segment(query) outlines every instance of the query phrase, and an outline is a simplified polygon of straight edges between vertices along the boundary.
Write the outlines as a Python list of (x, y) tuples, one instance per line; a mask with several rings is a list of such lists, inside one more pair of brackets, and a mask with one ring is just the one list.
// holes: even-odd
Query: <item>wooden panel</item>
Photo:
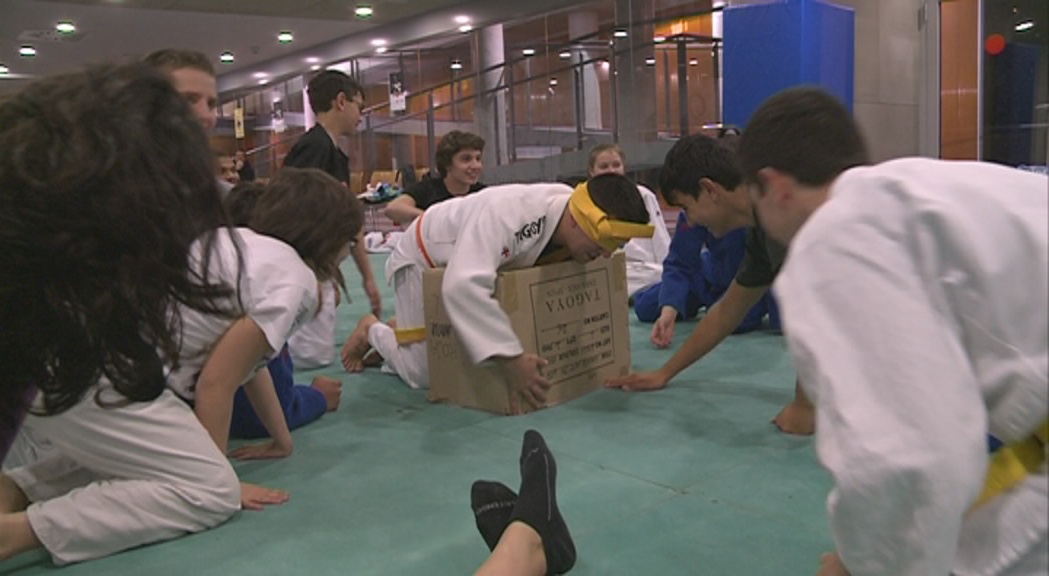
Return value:
[(941, 158), (968, 160), (978, 158), (978, 59), (980, 55), (978, 28), (980, 6), (978, 0), (954, 0), (941, 5)]

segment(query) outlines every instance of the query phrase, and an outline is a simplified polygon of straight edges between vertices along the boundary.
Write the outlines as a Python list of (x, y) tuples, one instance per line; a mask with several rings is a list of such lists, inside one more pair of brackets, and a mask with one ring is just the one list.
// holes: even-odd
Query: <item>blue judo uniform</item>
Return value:
[[(724, 294), (735, 277), (744, 255), (746, 229), (736, 230), (719, 239), (702, 226), (689, 226), (683, 211), (679, 216), (676, 229), (663, 268), (662, 281), (639, 291), (635, 296), (635, 313), (641, 322), (652, 323), (658, 319), (663, 306), (671, 306), (678, 311), (678, 319), (694, 318), (701, 308), (709, 308)], [(734, 333), (741, 333), (760, 328), (764, 315), (769, 315), (770, 327), (777, 331), (780, 327), (779, 316), (774, 297), (769, 293), (764, 296), (748, 313)]]

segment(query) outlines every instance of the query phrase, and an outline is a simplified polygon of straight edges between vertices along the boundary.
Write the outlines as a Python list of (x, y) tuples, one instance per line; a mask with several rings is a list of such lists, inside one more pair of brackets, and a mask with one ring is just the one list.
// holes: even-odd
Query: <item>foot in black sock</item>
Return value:
[(522, 481), (517, 504), (513, 510), (511, 521), (521, 521), (535, 529), (542, 539), (548, 574), (563, 574), (572, 568), (576, 559), (576, 551), (567, 527), (558, 509), (556, 499), (556, 462), (540, 434), (532, 429), (525, 433), (520, 461)]
[(511, 515), (518, 499), (517, 494), (503, 483), (478, 480), (473, 485), (471, 491), (471, 506), (474, 513), (477, 527), (490, 550), (494, 550), (507, 526), (511, 521)]

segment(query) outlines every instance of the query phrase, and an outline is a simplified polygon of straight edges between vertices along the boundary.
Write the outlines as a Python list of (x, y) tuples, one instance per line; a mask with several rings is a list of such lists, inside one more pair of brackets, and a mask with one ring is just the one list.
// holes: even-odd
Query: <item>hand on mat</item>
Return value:
[(661, 373), (657, 371), (655, 372), (649, 372), (631, 373), (625, 376), (610, 379), (606, 381), (605, 386), (611, 388), (619, 388), (625, 391), (652, 391), (661, 389), (666, 386), (668, 379)]
[(526, 353), (507, 359), (503, 364), (504, 372), (512, 391), (517, 393), (511, 395), (512, 402), (519, 396), (533, 407), (538, 408), (545, 403), (547, 390), (551, 387), (551, 383), (542, 373), (542, 368), (547, 365), (548, 361), (534, 354)]
[(238, 460), (280, 459), (288, 456), (292, 453), (293, 449), (291, 445), (284, 446), (274, 440), (266, 443), (260, 444), (244, 445), (230, 452), (229, 457)]
[(267, 488), (260, 486), (247, 483), (241, 482), (241, 505), (243, 510), (261, 510), (267, 505), (277, 505), (285, 503), (289, 498), (289, 494), (284, 491)]
[(668, 348), (672, 342), (675, 332), (675, 328), (677, 316), (677, 312), (673, 307), (665, 306), (662, 310), (661, 314), (654, 324), (651, 335), (651, 342), (658, 348)]
[(827, 553), (822, 556), (820, 568), (816, 576), (850, 576), (848, 571), (845, 567), (840, 558), (836, 553)]
[(378, 318), (382, 318), (382, 303), (381, 294), (374, 279), (371, 279), (364, 282), (363, 287), (369, 299), (372, 313)]

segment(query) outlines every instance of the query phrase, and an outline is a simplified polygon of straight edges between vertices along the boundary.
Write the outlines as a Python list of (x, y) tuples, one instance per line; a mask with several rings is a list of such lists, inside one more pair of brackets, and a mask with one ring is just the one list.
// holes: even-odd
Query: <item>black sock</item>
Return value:
[(471, 507), (474, 513), (477, 527), (490, 550), (494, 550), (511, 519), (511, 515), (518, 499), (512, 489), (501, 483), (497, 482), (477, 480), (473, 485), (471, 491)]
[(548, 574), (563, 574), (573, 567), (576, 557), (576, 551), (567, 527), (558, 509), (556, 499), (556, 462), (540, 434), (532, 429), (525, 433), (520, 461), (522, 481), (517, 504), (513, 510), (511, 521), (521, 521), (535, 529), (542, 539)]

